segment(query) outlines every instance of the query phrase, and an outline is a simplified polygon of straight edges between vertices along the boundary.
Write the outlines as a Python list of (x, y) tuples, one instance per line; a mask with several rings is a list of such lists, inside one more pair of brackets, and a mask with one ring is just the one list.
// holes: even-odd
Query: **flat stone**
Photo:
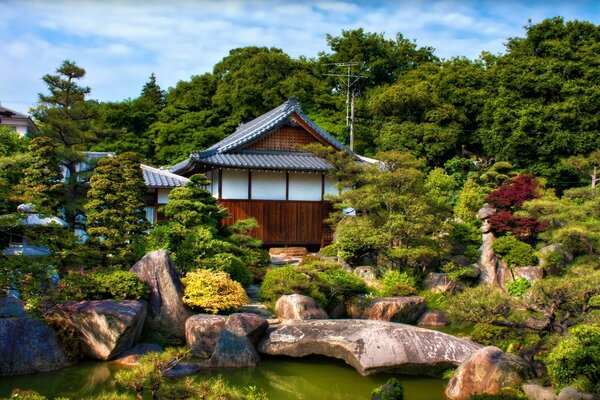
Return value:
[(164, 373), (163, 376), (170, 379), (175, 379), (196, 374), (201, 370), (201, 365), (196, 363), (180, 362), (176, 366), (169, 370)]
[(523, 384), (522, 389), (525, 394), (529, 400), (557, 400), (557, 396), (554, 391), (553, 387), (543, 387), (539, 385), (535, 384)]
[(600, 394), (586, 393), (579, 392), (576, 388), (570, 386), (562, 389), (558, 395), (557, 400), (596, 400), (600, 399)]
[(486, 202), (483, 207), (477, 212), (476, 217), (477, 219), (484, 220), (489, 218), (496, 213), (496, 209)]
[(393, 322), (368, 320), (308, 320), (306, 321), (294, 321), (268, 332), (258, 346), (258, 350), (263, 354), (297, 357), (312, 355), (322, 355), (340, 359), (352, 366), (363, 376), (381, 372), (413, 374), (423, 374), (437, 376), (446, 369), (457, 365), (483, 346), (469, 340), (458, 338), (444, 333)]
[(515, 278), (524, 278), (531, 283), (532, 283), (543, 278), (544, 273), (543, 268), (535, 266), (528, 266), (524, 267), (517, 267), (513, 268), (513, 273)]
[(112, 361), (115, 363), (124, 366), (135, 366), (139, 365), (139, 359), (143, 356), (151, 352), (160, 353), (164, 350), (160, 345), (151, 343), (140, 343), (131, 349), (119, 354), (117, 358)]
[(4, 297), (0, 297), (0, 318), (20, 318), (26, 316), (23, 303), (20, 299), (13, 295), (9, 295)]

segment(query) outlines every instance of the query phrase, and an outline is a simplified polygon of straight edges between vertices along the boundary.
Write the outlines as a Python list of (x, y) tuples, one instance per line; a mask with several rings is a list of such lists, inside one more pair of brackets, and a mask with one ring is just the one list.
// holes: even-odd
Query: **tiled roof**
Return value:
[(158, 188), (169, 188), (184, 187), (189, 180), (190, 179), (180, 176), (168, 171), (155, 168), (142, 164), (140, 164), (143, 174), (145, 183), (147, 187)]
[(216, 166), (229, 167), (264, 169), (305, 170), (308, 171), (327, 171), (331, 166), (323, 159), (314, 155), (305, 153), (279, 153), (269, 152), (253, 153), (245, 152), (243, 153), (237, 153), (215, 154), (202, 159), (201, 162), (207, 164)]
[(30, 116), (25, 114), (21, 113), (15, 111), (2, 106), (0, 106), (0, 117), (6, 117), (16, 119), (30, 119)]
[(258, 117), (253, 120), (238, 127), (235, 132), (206, 150), (199, 153), (200, 158), (213, 154), (233, 151), (248, 143), (256, 140), (262, 136), (287, 123), (290, 116), (295, 113), (324, 139), (339, 150), (344, 150), (349, 151), (346, 147), (331, 136), (311, 121), (302, 111), (299, 102), (294, 99), (290, 99), (279, 106)]
[(314, 155), (292, 152), (252, 151), (242, 150), (248, 145), (271, 133), (278, 128), (290, 122), (290, 118), (295, 114), (327, 142), (337, 149), (353, 154), (350, 150), (318, 126), (303, 113), (297, 100), (291, 99), (249, 122), (238, 127), (234, 133), (204, 151), (194, 151), (188, 159), (170, 167), (169, 170), (178, 173), (191, 170), (195, 163), (229, 167), (299, 170), (327, 170), (331, 167), (326, 161)]

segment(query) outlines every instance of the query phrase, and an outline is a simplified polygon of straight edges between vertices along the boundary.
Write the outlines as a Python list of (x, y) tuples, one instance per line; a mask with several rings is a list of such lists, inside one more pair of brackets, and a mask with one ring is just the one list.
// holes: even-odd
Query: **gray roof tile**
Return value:
[(212, 155), (202, 159), (202, 163), (221, 167), (242, 168), (265, 169), (301, 170), (312, 171), (325, 171), (331, 167), (326, 161), (321, 158), (311, 154), (301, 153), (286, 154), (272, 153), (226, 153)]
[(154, 188), (169, 188), (184, 187), (189, 180), (189, 179), (175, 174), (169, 171), (159, 169), (155, 168), (142, 164), (141, 163), (141, 168), (143, 173), (144, 179), (146, 186)]
[(16, 119), (30, 119), (29, 115), (18, 112), (15, 111), (2, 106), (0, 106), (0, 117), (4, 116), (5, 117)]

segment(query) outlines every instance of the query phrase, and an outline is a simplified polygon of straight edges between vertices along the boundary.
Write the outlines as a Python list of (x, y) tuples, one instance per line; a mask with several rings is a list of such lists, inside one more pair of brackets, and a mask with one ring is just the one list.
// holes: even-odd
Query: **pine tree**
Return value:
[(28, 165), (23, 172), (23, 177), (17, 186), (15, 187), (16, 197), (20, 202), (34, 204), (37, 211), (44, 214), (53, 215), (57, 215), (60, 207), (64, 199), (66, 192), (62, 174), (59, 163), (58, 144), (53, 140), (47, 137), (39, 137), (32, 140), (30, 147)]
[(165, 94), (157, 83), (155, 74), (153, 72), (150, 76), (149, 80), (144, 86), (141, 92), (141, 98), (144, 98), (150, 101), (156, 107), (157, 111), (165, 107)]
[(74, 62), (65, 59), (54, 75), (48, 74), (42, 78), (47, 85), (50, 95), (39, 94), (38, 106), (33, 115), (40, 124), (41, 128), (38, 136), (47, 136), (57, 141), (61, 146), (61, 158), (67, 170), (67, 191), (65, 209), (67, 222), (73, 225), (79, 210), (75, 202), (78, 193), (82, 191), (78, 177), (77, 164), (82, 161), (81, 151), (87, 149), (97, 138), (90, 128), (90, 122), (95, 113), (92, 106), (85, 100), (85, 96), (90, 93), (90, 88), (79, 85), (77, 81), (85, 77), (85, 70), (77, 66)]
[(103, 266), (113, 266), (128, 267), (135, 261), (136, 253), (136, 247), (140, 242), (149, 226), (144, 210), (146, 189), (140, 165), (139, 157), (135, 153), (127, 152), (114, 157), (108, 157), (101, 160), (91, 179), (88, 195), (88, 201), (86, 205), (88, 234), (92, 239), (91, 244), (97, 246), (103, 253), (102, 262)]

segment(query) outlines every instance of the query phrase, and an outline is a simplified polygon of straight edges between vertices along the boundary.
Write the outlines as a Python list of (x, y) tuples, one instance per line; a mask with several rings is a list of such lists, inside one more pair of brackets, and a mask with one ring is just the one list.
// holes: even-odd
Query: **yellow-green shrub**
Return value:
[(215, 314), (221, 311), (230, 311), (248, 303), (248, 298), (245, 291), (239, 282), (233, 281), (227, 272), (219, 272), (200, 269), (193, 272), (189, 272), (182, 280), (184, 287), (184, 293), (183, 300), (188, 306), (199, 308)]

